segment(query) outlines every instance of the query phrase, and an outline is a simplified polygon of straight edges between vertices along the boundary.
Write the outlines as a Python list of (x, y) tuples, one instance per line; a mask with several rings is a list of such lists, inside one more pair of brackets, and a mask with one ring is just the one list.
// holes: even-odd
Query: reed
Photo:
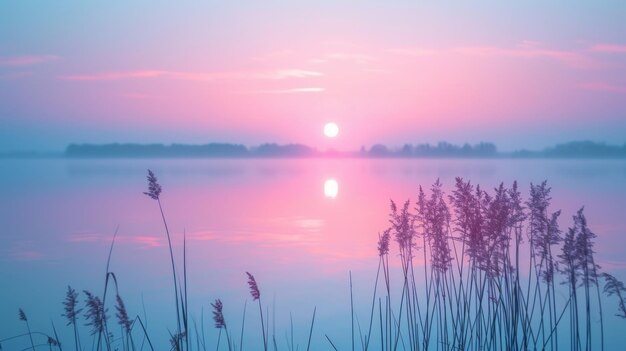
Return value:
[(66, 295), (65, 301), (63, 302), (65, 313), (61, 316), (64, 316), (67, 320), (67, 324), (72, 326), (73, 330), (75, 349), (77, 351), (82, 349), (79, 335), (77, 322), (78, 316), (83, 309), (78, 308), (78, 298), (79, 294), (72, 288), (68, 284), (68, 289)]
[[(378, 300), (380, 350), (503, 350), (551, 350), (566, 349), (579, 350), (604, 349), (604, 320), (598, 277), (606, 279), (605, 294), (618, 296), (619, 316), (626, 317), (625, 290), (611, 275), (601, 273), (595, 259), (594, 242), (596, 235), (589, 229), (582, 207), (573, 217), (573, 224), (564, 235), (559, 226), (560, 211), (550, 211), (551, 197), (547, 182), (530, 185), (529, 199), (524, 202), (515, 181), (510, 188), (502, 184), (490, 191), (486, 191), (458, 177), (451, 195), (446, 196), (438, 179), (428, 193), (419, 187), (414, 214), (410, 212), (408, 200), (400, 207), (392, 200), (390, 208), (390, 227), (378, 238), (379, 265), (387, 289), (377, 296), (378, 274), (374, 286), (374, 295), (369, 311), (374, 311)], [(396, 283), (389, 282), (389, 233), (395, 237), (402, 280)], [(415, 279), (417, 251), (422, 251), (423, 278)], [(558, 273), (568, 292), (565, 298), (557, 298), (563, 291), (557, 287)], [(569, 344), (559, 343), (559, 332), (570, 332)], [(368, 329), (365, 341), (373, 338), (372, 329)], [(522, 273), (524, 261), (528, 263), (527, 272)], [(391, 287), (402, 287), (395, 291)]]
[[(503, 183), (488, 191), (458, 177), (449, 196), (438, 179), (428, 190), (419, 186), (415, 203), (408, 200), (400, 204), (390, 201), (389, 226), (379, 233), (377, 245), (378, 263), (367, 313), (367, 324), (361, 329), (351, 271), (349, 275), (350, 291), (350, 325), (343, 331), (351, 336), (350, 349), (393, 351), (400, 350), (604, 350), (604, 319), (601, 293), (617, 299), (617, 316), (626, 319), (626, 289), (624, 284), (597, 264), (595, 248), (596, 234), (589, 228), (583, 207), (573, 215), (571, 225), (565, 230), (560, 229), (561, 211), (551, 208), (551, 189), (546, 182), (531, 184), (528, 199), (524, 201), (516, 181), (508, 188)], [(154, 350), (145, 317), (132, 316), (119, 293), (117, 276), (109, 269), (115, 238), (114, 234), (107, 261), (104, 291), (100, 297), (85, 289), (81, 294), (68, 285), (63, 304), (63, 316), (72, 330), (76, 351), (85, 349), (80, 337), (80, 315), (92, 334), (91, 350)], [(148, 170), (148, 196), (157, 202), (167, 238), (174, 285), (176, 328), (169, 334), (171, 350), (181, 351), (206, 350), (209, 343), (205, 338), (203, 313), (199, 328), (194, 318), (195, 336), (189, 333), (189, 311), (186, 258), (187, 254), (186, 237), (183, 237), (182, 282), (178, 278), (173, 243), (161, 202), (162, 188), (153, 172)], [(228, 330), (222, 301), (216, 298), (211, 304), (214, 326), (219, 330), (214, 346), (220, 351), (222, 330), (229, 351), (255, 348), (243, 347), (247, 301), (244, 305), (238, 346)], [(62, 350), (62, 346), (53, 324), (54, 337), (32, 329), (24, 311), (19, 309), (18, 318), (26, 324), (27, 333), (0, 340), (0, 345), (20, 339), (27, 340), (32, 350), (43, 347)], [(250, 272), (245, 272), (250, 295), (258, 304), (264, 351), (268, 350), (269, 312), (265, 316), (258, 282)], [(113, 303), (120, 333), (114, 333), (107, 328), (108, 309)], [(311, 349), (317, 310), (315, 306), (308, 330), (307, 350)], [(292, 317), (290, 335), (286, 334), (287, 350), (296, 350)], [(274, 311), (272, 317), (272, 345), (275, 351), (281, 347), (277, 340)], [(327, 334), (323, 334), (330, 347), (335, 350), (342, 349)], [(114, 302), (107, 302), (107, 293), (113, 286), (116, 292)], [(133, 335), (143, 337), (141, 348), (135, 345)], [(600, 279), (606, 283), (600, 290)]]
[(18, 312), (19, 320), (25, 322), (27, 328), (28, 336), (29, 337), (32, 349), (33, 350), (35, 350), (35, 345), (33, 339), (33, 334), (31, 330), (30, 325), (28, 321), (28, 319), (24, 311), (20, 308)]
[(173, 251), (172, 239), (160, 199), (162, 188), (155, 174), (150, 170), (148, 170), (147, 180), (148, 182), (148, 191), (143, 193), (152, 199), (157, 201), (161, 217), (165, 230), (168, 243), (173, 280), (174, 294), (176, 313), (176, 317), (177, 329), (176, 333), (172, 335), (170, 340), (175, 347), (176, 351), (183, 351), (183, 340), (186, 340), (187, 332), (182, 328), (181, 319), (184, 319), (185, 309), (180, 307), (185, 305), (181, 302), (185, 294), (178, 293), (179, 291), (176, 266)]
[(261, 324), (261, 328), (263, 339), (263, 343), (264, 351), (267, 351), (268, 346), (264, 320), (263, 315), (263, 310), (261, 300), (261, 296), (259, 288), (255, 278), (250, 272), (246, 272), (248, 279), (248, 283), (251, 295), (254, 301), (258, 301), (259, 309)]

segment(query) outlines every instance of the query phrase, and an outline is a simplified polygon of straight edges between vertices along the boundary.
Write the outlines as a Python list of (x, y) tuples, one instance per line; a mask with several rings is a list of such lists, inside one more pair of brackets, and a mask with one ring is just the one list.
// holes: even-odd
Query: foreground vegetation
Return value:
[[(489, 192), (458, 177), (452, 192), (446, 196), (439, 180), (426, 191), (420, 187), (415, 205), (408, 200), (401, 205), (391, 202), (390, 227), (378, 235), (378, 267), (365, 326), (358, 322), (352, 299), (352, 280), (350, 276), (351, 318), (351, 350), (605, 350), (605, 342), (602, 292), (617, 299), (617, 316), (626, 318), (626, 289), (623, 283), (601, 269), (595, 260), (594, 241), (596, 236), (589, 228), (582, 208), (574, 215), (572, 225), (564, 231), (559, 225), (560, 211), (550, 210), (551, 196), (547, 183), (531, 184), (529, 197), (525, 202), (515, 182), (509, 189), (502, 184)], [(51, 333), (32, 331), (26, 313), (20, 308), (16, 316), (24, 324), (26, 333), (0, 340), (0, 348), (16, 341), (29, 344), (27, 349), (112, 350), (196, 350), (219, 349), (238, 350), (251, 349), (276, 350), (282, 347), (270, 332), (266, 307), (262, 302), (260, 288), (253, 274), (246, 272), (247, 281), (261, 327), (258, 345), (243, 345), (246, 316), (245, 307), (239, 330), (234, 331), (224, 318), (222, 301), (218, 298), (212, 303), (214, 326), (219, 329), (218, 339), (206, 342), (203, 324), (190, 323), (187, 282), (186, 245), (183, 245), (182, 267), (176, 262), (169, 228), (161, 203), (161, 187), (153, 173), (148, 170), (148, 190), (144, 193), (156, 202), (168, 242), (172, 276), (172, 290), (175, 309), (169, 346), (153, 344), (145, 323), (139, 315), (131, 317), (119, 293), (115, 274), (108, 269), (115, 236), (109, 253), (103, 290), (101, 296), (89, 291), (78, 292), (69, 286), (63, 304), (67, 327), (72, 329), (74, 337), (61, 343), (54, 325)], [(306, 349), (310, 349), (315, 322), (315, 308), (308, 329)], [(336, 342), (328, 335), (323, 334), (328, 347), (337, 350)], [(293, 337), (285, 343), (288, 350), (297, 350)], [(110, 316), (109, 305), (114, 305), (115, 316)], [(91, 329), (88, 337), (82, 324)]]

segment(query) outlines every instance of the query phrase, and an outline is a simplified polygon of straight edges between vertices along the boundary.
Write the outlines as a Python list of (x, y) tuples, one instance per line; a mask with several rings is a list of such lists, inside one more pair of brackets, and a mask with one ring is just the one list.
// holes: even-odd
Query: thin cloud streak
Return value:
[(437, 50), (432, 49), (410, 48), (399, 48), (397, 49), (391, 49), (387, 50), (387, 52), (404, 56), (414, 57), (431, 56), (442, 52)]
[(386, 51), (394, 54), (411, 57), (420, 57), (436, 55), (450, 54), (490, 58), (501, 57), (506, 57), (524, 59), (532, 59), (545, 58), (557, 61), (571, 67), (582, 68), (588, 68), (598, 66), (597, 61), (581, 52), (576, 51), (553, 49), (544, 47), (538, 42), (526, 40), (514, 47), (509, 48), (493, 46), (472, 46), (444, 48), (440, 49), (415, 47), (391, 49)]
[(11, 80), (30, 77), (33, 75), (33, 72), (27, 71), (23, 71), (25, 72), (12, 72), (4, 74), (0, 74), (0, 80)]
[(626, 94), (626, 86), (615, 85), (604, 82), (588, 82), (590, 83), (585, 83), (578, 86), (582, 89), (594, 91), (605, 92), (615, 93), (622, 94)]
[(106, 72), (89, 74), (69, 75), (61, 76), (60, 79), (75, 81), (105, 81), (131, 79), (164, 78), (176, 80), (207, 81), (226, 79), (279, 80), (315, 77), (319, 77), (323, 75), (321, 72), (298, 69), (281, 69), (261, 72), (227, 72), (199, 73), (178, 71), (158, 70), (144, 70), (124, 71)]
[(344, 61), (351, 62), (357, 64), (365, 64), (371, 62), (377, 61), (377, 58), (373, 56), (364, 54), (360, 54), (340, 52), (336, 52), (334, 53), (329, 53), (317, 58), (310, 59), (308, 63), (318, 64), (325, 63), (333, 61)]
[(142, 100), (152, 98), (152, 96), (148, 94), (142, 93), (124, 93), (126, 94), (122, 94), (121, 96), (127, 99), (138, 100)]
[(304, 88), (281, 89), (275, 90), (261, 90), (242, 92), (248, 94), (286, 94), (309, 93), (320, 93), (325, 91), (325, 88), (315, 87), (308, 87)]
[(44, 63), (61, 59), (61, 57), (54, 55), (26, 55), (24, 56), (0, 57), (0, 66), (30, 66)]
[(164, 246), (160, 237), (144, 235), (134, 236), (134, 242), (138, 244), (141, 248), (152, 248)]
[(626, 54), (626, 45), (622, 44), (617, 44), (602, 43), (594, 45), (590, 49), (590, 51), (594, 52), (605, 53), (622, 53)]
[(488, 56), (486, 57), (501, 56), (527, 59), (538, 58), (546, 58), (555, 60), (572, 67), (590, 67), (595, 64), (593, 60), (577, 52), (544, 48), (540, 47), (535, 43), (526, 42), (517, 48), (503, 48), (484, 46), (486, 47), (464, 47), (453, 50), (458, 53), (469, 55)]

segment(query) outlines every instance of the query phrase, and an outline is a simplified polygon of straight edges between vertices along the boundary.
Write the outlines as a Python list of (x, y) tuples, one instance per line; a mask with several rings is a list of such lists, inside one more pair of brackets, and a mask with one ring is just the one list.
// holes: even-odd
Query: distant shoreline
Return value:
[(134, 144), (130, 143), (94, 144), (70, 144), (64, 152), (47, 153), (41, 152), (10, 152), (0, 153), (1, 159), (169, 159), (291, 159), (348, 158), (371, 159), (626, 159), (626, 142), (623, 146), (587, 141), (574, 141), (569, 143), (559, 144), (539, 151), (519, 150), (511, 152), (499, 152), (493, 143), (487, 143), (456, 145), (445, 142), (441, 142), (435, 145), (425, 144), (406, 144), (399, 148), (391, 148), (381, 144), (376, 144), (367, 149), (363, 147), (358, 151), (339, 151), (333, 150), (323, 151), (301, 144), (287, 144), (283, 145), (268, 143), (253, 147), (247, 147), (241, 144), (213, 143), (198, 145), (174, 144), (169, 145), (159, 144)]

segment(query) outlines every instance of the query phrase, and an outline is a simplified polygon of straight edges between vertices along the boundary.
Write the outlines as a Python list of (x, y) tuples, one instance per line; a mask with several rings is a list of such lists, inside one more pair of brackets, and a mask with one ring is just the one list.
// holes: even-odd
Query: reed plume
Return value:
[(18, 314), (19, 320), (24, 321), (27, 327), (28, 334), (31, 344), (32, 349), (33, 351), (35, 350), (35, 346), (34, 341), (32, 335), (32, 331), (31, 331), (27, 316), (26, 315), (22, 308), (19, 308)]
[(597, 270), (601, 267), (595, 263), (594, 256), (594, 244), (593, 240), (598, 236), (589, 229), (586, 218), (584, 214), (584, 208), (580, 208), (574, 218), (574, 229), (577, 234), (575, 239), (577, 256), (579, 268), (579, 273), (581, 277), (580, 285), (591, 284), (597, 284)]
[(171, 349), (177, 351), (181, 351), (182, 349), (183, 340), (184, 340), (186, 336), (186, 332), (182, 332), (180, 333), (170, 334), (170, 339)]
[[(188, 315), (184, 297), (186, 297), (186, 291), (179, 293), (178, 286), (179, 282), (177, 278), (175, 261), (173, 251), (173, 247), (169, 230), (162, 206), (160, 200), (160, 195), (162, 191), (162, 187), (158, 182), (157, 178), (151, 170), (148, 170), (148, 174), (147, 178), (148, 182), (148, 191), (143, 193), (144, 194), (157, 201), (168, 241), (168, 245), (170, 256), (175, 296), (175, 301), (177, 325), (177, 332), (171, 340), (179, 343), (175, 349), (183, 349), (183, 339), (188, 342), (186, 328), (187, 330), (187, 319)], [(185, 290), (186, 288), (186, 275), (184, 275), (185, 285)], [(181, 319), (184, 324), (184, 330), (181, 323)]]
[(159, 200), (160, 195), (162, 191), (161, 185), (158, 183), (158, 179), (157, 178), (151, 170), (148, 170), (148, 174), (147, 178), (148, 182), (148, 186), (149, 188), (147, 192), (144, 192), (144, 194), (150, 197), (155, 200)]
[(418, 208), (418, 213), (422, 223), (424, 235), (428, 242), (431, 254), (431, 266), (436, 270), (440, 272), (446, 272), (449, 267), (452, 260), (451, 251), (449, 244), (450, 237), (448, 231), (449, 225), (451, 218), (448, 207), (444, 200), (444, 194), (442, 189), (442, 185), (438, 179), (431, 188), (431, 194), (430, 198), (425, 200)]
[(482, 219), (481, 206), (482, 192), (479, 187), (475, 187), (471, 185), (470, 181), (464, 182), (462, 178), (456, 177), (455, 189), (449, 198), (454, 210), (454, 230), (460, 237), (466, 248), (467, 255), (474, 261), (478, 260), (484, 250), (482, 231), (483, 217)]
[(257, 283), (254, 277), (251, 273), (247, 272), (246, 273), (248, 277), (248, 283), (251, 295), (253, 299), (253, 301), (259, 300), (260, 298), (260, 291), (258, 287)]
[(392, 199), (390, 203), (391, 212), (389, 221), (391, 225), (390, 229), (392, 230), (395, 238), (400, 248), (401, 252), (410, 257), (412, 250), (415, 245), (414, 240), (415, 235), (414, 220), (408, 209), (410, 204), (408, 199), (399, 211), (396, 204)]
[(29, 321), (28, 320), (24, 311), (20, 308), (18, 313), (19, 319), (20, 320), (25, 322)]
[(216, 299), (214, 303), (210, 303), (213, 308), (213, 318), (215, 323), (215, 327), (219, 329), (225, 327), (225, 322), (223, 314), (223, 305), (220, 299)]
[(531, 246), (531, 254), (544, 281), (548, 283), (552, 281), (555, 268), (555, 264), (552, 253), (551, 246), (555, 245), (561, 242), (561, 233), (558, 227), (558, 218), (561, 212), (557, 211), (549, 215), (547, 210), (551, 200), (550, 194), (551, 188), (547, 186), (547, 182), (545, 181), (539, 185), (535, 185), (531, 183), (530, 198), (527, 204), (530, 212), (529, 217), (529, 239)]
[(128, 316), (128, 314), (124, 303), (119, 293), (116, 297), (116, 317), (118, 318), (118, 322), (123, 328), (126, 333), (130, 333), (131, 329), (131, 324), (132, 324)]
[(389, 253), (390, 233), (391, 229), (389, 228), (384, 231), (382, 235), (379, 235), (378, 248), (379, 256), (382, 256), (381, 257)]
[(47, 343), (50, 347), (55, 347), (60, 346), (60, 344), (58, 340), (50, 336), (49, 335), (47, 339)]
[(100, 298), (94, 295), (90, 292), (86, 290), (82, 290), (86, 296), (85, 304), (86, 302), (87, 310), (84, 316), (87, 322), (84, 324), (87, 326), (91, 326), (91, 335), (100, 334), (104, 332), (104, 329), (107, 318), (106, 314), (106, 310)]
[(251, 295), (254, 301), (258, 300), (259, 310), (260, 312), (261, 326), (263, 338), (263, 342), (264, 350), (267, 351), (267, 339), (264, 322), (262, 305), (260, 298), (261, 294), (256, 281), (254, 277), (250, 272), (246, 272), (248, 279), (248, 283), (250, 290)]
[(626, 303), (625, 299), (626, 295), (626, 288), (623, 283), (609, 273), (602, 273), (602, 276), (605, 280), (604, 292), (609, 296), (616, 295), (618, 299), (618, 312), (615, 316), (626, 319)]
[(79, 314), (83, 309), (77, 308), (78, 300), (78, 293), (69, 285), (68, 288), (65, 301), (63, 303), (65, 312), (62, 316), (66, 317), (68, 321), (66, 325), (75, 325)]
[(68, 289), (66, 295), (65, 301), (63, 302), (65, 313), (61, 316), (64, 316), (68, 321), (67, 325), (72, 325), (74, 331), (75, 347), (77, 351), (81, 349), (77, 323), (78, 316), (83, 309), (77, 308), (78, 302), (78, 298), (79, 294), (72, 288), (68, 284)]
[(231, 343), (231, 338), (230, 338), (228, 330), (223, 313), (223, 304), (220, 299), (216, 299), (214, 303), (210, 303), (213, 308), (213, 317), (216, 328), (220, 329), (220, 336), (218, 336), (218, 342), (217, 347), (219, 350), (219, 344), (222, 328), (225, 332), (229, 351), (232, 350), (233, 346)]
[(484, 245), (481, 252), (480, 268), (490, 276), (497, 276), (501, 274), (510, 267), (507, 253), (511, 239), (510, 235), (509, 226), (511, 222), (509, 218), (510, 216), (508, 191), (502, 183), (494, 190), (494, 194), (490, 195), (486, 193), (483, 196), (482, 206), (484, 225), (482, 225)]

